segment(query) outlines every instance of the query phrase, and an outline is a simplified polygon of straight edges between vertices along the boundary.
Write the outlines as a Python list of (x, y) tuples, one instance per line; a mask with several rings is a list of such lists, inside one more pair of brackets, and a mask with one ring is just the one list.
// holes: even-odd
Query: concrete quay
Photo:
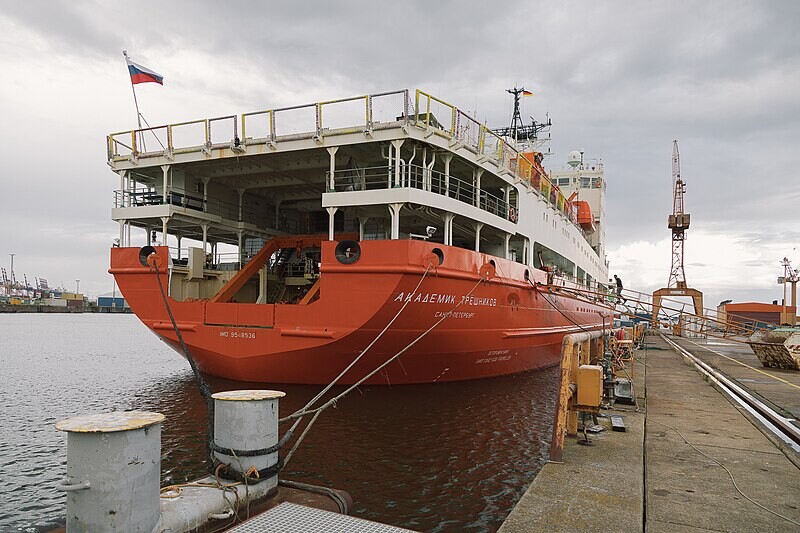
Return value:
[[(708, 383), (658, 336), (648, 335), (645, 349), (635, 352), (636, 394), (639, 408), (618, 405), (603, 414), (624, 416), (627, 432), (612, 432), (609, 418), (600, 417), (607, 430), (591, 437), (593, 446), (581, 446), (576, 439), (568, 438), (564, 450), (564, 464), (546, 464), (501, 527), (499, 532), (564, 531), (684, 532), (721, 531), (761, 532), (800, 531), (800, 469), (786, 457), (796, 452), (779, 448), (752, 423), (742, 411)], [(696, 347), (681, 340), (681, 346), (694, 353)]]

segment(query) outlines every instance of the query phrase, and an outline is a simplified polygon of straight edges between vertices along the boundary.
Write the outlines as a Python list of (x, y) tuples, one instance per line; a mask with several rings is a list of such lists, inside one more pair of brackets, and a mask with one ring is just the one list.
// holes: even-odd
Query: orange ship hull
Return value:
[[(218, 303), (207, 301), (168, 302), (189, 351), (202, 373), (240, 381), (310, 384), (327, 384), (376, 338), (410, 298), (408, 305), (364, 357), (339, 382), (352, 384), (398, 353), (446, 316), (442, 321), (403, 354), (366, 382), (376, 384), (403, 384), (476, 379), (522, 372), (557, 364), (564, 334), (603, 327), (603, 316), (610, 312), (603, 306), (542, 293), (529, 282), (546, 284), (546, 273), (515, 262), (464, 249), (415, 240), (362, 241), (360, 258), (351, 264), (341, 264), (335, 257), (336, 242), (323, 241), (319, 298), (307, 304)], [(140, 263), (140, 248), (112, 248), (110, 270), (134, 313), (147, 326), (177, 351), (182, 352), (161, 294), (154, 269)], [(154, 248), (164, 266), (168, 260), (168, 248)], [(158, 270), (165, 291), (169, 281), (165, 266)], [(431, 251), (437, 248), (444, 259), (440, 261)], [(488, 271), (491, 279), (480, 281)], [(413, 290), (425, 275), (419, 289)]]

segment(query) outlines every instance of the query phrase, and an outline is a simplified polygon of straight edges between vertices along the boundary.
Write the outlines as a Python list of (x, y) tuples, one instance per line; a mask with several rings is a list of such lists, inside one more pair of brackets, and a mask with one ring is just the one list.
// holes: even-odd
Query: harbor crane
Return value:
[[(797, 284), (800, 279), (800, 269), (793, 269), (790, 260), (785, 256), (780, 263), (784, 268), (784, 275), (778, 278), (778, 283), (783, 285), (783, 300), (780, 324), (787, 324), (791, 326), (796, 326), (797, 318)], [(787, 283), (791, 285), (791, 313), (787, 309)]]
[(661, 307), (661, 299), (665, 296), (684, 296), (692, 298), (696, 317), (703, 317), (703, 296), (701, 291), (688, 287), (684, 267), (684, 245), (686, 234), (690, 224), (690, 214), (684, 212), (684, 195), (686, 191), (686, 185), (681, 176), (680, 159), (677, 140), (673, 140), (672, 167), (673, 201), (673, 210), (668, 219), (668, 227), (671, 231), (672, 237), (672, 263), (667, 287), (656, 290), (653, 294), (653, 308), (652, 323), (656, 325)]

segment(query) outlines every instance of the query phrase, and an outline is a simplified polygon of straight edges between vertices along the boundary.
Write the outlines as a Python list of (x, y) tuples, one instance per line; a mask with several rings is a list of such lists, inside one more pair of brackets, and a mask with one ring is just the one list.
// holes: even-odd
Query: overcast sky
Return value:
[(118, 179), (106, 165), (105, 134), (135, 128), (136, 118), (122, 48), (136, 61), (166, 76), (164, 85), (137, 85), (141, 111), (152, 125), (244, 112), (402, 88), (421, 88), (473, 113), (492, 126), (507, 126), (512, 108), (507, 88), (524, 85), (536, 95), (524, 100), (523, 116), (553, 119), (551, 168), (561, 167), (571, 149), (604, 160), (608, 185), (608, 244), (611, 272), (620, 274), (627, 287), (648, 292), (666, 284), (670, 266), (671, 156), (673, 139), (679, 140), (683, 177), (687, 184), (686, 209), (693, 218), (686, 245), (686, 273), (689, 284), (705, 292), (707, 308), (723, 299), (769, 301), (781, 297), (779, 260), (786, 255), (800, 267), (800, 182), (797, 177), (800, 130), (800, 1), (534, 2), (262, 2), (91, 2), (26, 0), (0, 6), (0, 184), (0, 263), (7, 268), (14, 252), (17, 277), (42, 277), (73, 290), (77, 278), (82, 291), (95, 295), (112, 291), (112, 278), (107, 274), (109, 246), (119, 230), (109, 216)]

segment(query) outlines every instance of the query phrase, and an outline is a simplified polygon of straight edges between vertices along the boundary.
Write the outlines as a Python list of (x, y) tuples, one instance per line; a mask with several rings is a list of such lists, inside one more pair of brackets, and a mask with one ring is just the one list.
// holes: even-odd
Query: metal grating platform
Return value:
[(267, 531), (271, 533), (295, 533), (301, 531), (305, 533), (410, 533), (410, 530), (327, 511), (285, 502), (227, 531), (239, 533), (261, 533)]

